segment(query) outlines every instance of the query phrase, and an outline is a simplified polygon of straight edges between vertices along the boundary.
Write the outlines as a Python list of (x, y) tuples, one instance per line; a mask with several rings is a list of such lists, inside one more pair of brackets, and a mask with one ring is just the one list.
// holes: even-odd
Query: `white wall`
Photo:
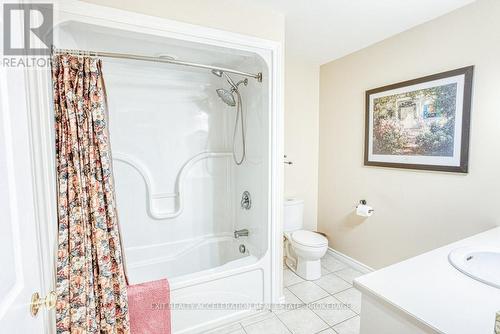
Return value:
[(292, 161), (293, 165), (285, 165), (285, 197), (296, 197), (304, 199), (304, 224), (307, 229), (316, 230), (317, 217), (318, 151), (319, 85), (319, 65), (307, 63), (300, 59), (287, 52), (285, 70), (285, 152), (288, 160)]
[[(498, 207), (496, 202), (500, 197), (500, 116), (499, 108), (500, 70), (500, 0), (480, 0), (475, 3), (321, 67), (320, 112), (319, 223), (320, 230), (328, 234), (332, 247), (372, 267), (379, 268), (498, 225), (498, 214), (489, 207)], [(364, 94), (366, 90), (397, 82), (461, 67), (475, 64), (470, 151), (470, 172), (466, 175), (370, 167), (363, 167), (364, 123)], [(375, 215), (365, 221), (352, 214), (359, 199), (366, 199), (376, 210)]]

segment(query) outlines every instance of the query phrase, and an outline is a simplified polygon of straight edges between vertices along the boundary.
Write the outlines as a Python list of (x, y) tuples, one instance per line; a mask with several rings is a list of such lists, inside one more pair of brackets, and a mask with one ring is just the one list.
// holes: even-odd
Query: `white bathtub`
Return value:
[[(234, 239), (233, 237), (225, 236), (219, 237), (208, 237), (185, 241), (177, 242), (173, 244), (164, 245), (150, 246), (143, 248), (135, 248), (127, 249), (126, 253), (127, 257), (127, 262), (132, 264), (127, 267), (131, 282), (141, 282), (164, 278), (169, 278), (171, 286), (175, 286), (179, 282), (183, 282), (191, 278), (210, 273), (237, 267), (234, 263), (236, 260), (240, 264), (250, 264), (255, 263), (257, 259), (256, 254), (252, 254), (252, 247), (249, 243), (247, 238)], [(239, 249), (240, 245), (244, 245), (246, 249), (245, 253), (240, 253)], [(140, 258), (145, 258), (149, 260), (140, 261)]]
[[(135, 262), (127, 268), (131, 284), (145, 282), (168, 277), (171, 289), (172, 321), (173, 333), (203, 333), (209, 329), (258, 311), (258, 305), (265, 302), (265, 283), (266, 277), (264, 268), (265, 256), (261, 259), (252, 253), (252, 246), (245, 237), (237, 239), (228, 236), (207, 238), (203, 240), (187, 242), (182, 245), (177, 244), (177, 252), (167, 257), (156, 257), (153, 261)], [(136, 249), (132, 249), (130, 253), (136, 259), (139, 255)], [(240, 245), (245, 245), (246, 252), (241, 254), (239, 250)], [(165, 246), (158, 246), (155, 251), (159, 252)], [(129, 255), (126, 260), (130, 263)], [(147, 252), (152, 253), (150, 247)]]

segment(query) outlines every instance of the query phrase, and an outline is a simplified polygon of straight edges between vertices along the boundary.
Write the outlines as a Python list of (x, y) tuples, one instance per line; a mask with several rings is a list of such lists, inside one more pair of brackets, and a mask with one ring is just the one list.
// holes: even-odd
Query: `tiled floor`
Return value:
[(279, 309), (242, 320), (243, 321), (209, 332), (213, 334), (359, 334), (361, 294), (352, 285), (352, 280), (362, 274), (328, 254), (322, 259), (322, 277), (315, 281), (306, 281), (296, 275), (290, 269), (285, 269), (283, 273), (284, 283), (284, 295), (288, 307)]

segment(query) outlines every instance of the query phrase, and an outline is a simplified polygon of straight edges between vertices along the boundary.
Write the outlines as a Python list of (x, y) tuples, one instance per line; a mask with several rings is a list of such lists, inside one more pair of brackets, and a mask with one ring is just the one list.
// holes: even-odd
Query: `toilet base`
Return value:
[(316, 280), (321, 278), (321, 260), (307, 261), (299, 258), (296, 262), (290, 260), (288, 257), (285, 261), (288, 268), (289, 268), (300, 277), (306, 280)]
[(321, 278), (321, 264), (320, 260), (308, 261), (299, 258), (296, 272), (299, 276), (306, 280), (315, 280)]

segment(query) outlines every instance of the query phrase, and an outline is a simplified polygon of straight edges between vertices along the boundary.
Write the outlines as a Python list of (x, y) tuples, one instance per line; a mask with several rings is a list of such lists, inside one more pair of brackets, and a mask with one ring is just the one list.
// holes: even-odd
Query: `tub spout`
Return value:
[(238, 230), (234, 231), (234, 238), (236, 238), (236, 239), (242, 236), (248, 236), (249, 234), (249, 233), (248, 229), (240, 229), (242, 230)]

